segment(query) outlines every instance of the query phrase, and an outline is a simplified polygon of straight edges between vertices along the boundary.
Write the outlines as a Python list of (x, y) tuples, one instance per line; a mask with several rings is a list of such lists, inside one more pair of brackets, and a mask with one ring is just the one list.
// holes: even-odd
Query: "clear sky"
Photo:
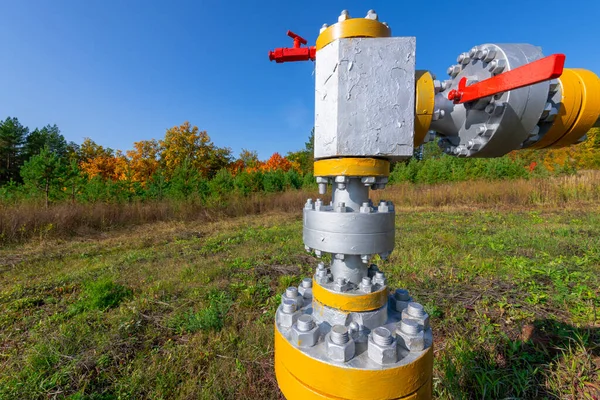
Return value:
[(375, 8), (381, 20), (389, 23), (394, 36), (417, 36), (417, 68), (430, 70), (445, 80), (447, 67), (453, 63), (459, 53), (486, 42), (525, 42), (542, 46), (546, 55), (563, 51), (567, 56), (567, 66), (585, 68), (600, 74), (600, 0), (531, 0), (439, 1), (435, 0), (341, 1), (251, 1), (55, 0), (0, 0), (0, 117), (15, 116), (31, 128), (56, 123), (67, 139), (80, 143), (86, 136), (102, 145), (125, 150), (138, 140), (163, 137), (165, 129), (188, 120), (207, 132), (217, 145), (231, 147), (236, 155), (243, 148), (257, 150), (262, 159), (276, 151), (281, 153), (302, 148), (313, 125), (313, 62), (277, 64), (268, 61), (268, 50), (292, 44), (285, 34), (289, 28), (313, 44), (323, 23), (334, 23), (342, 9), (348, 9), (353, 17), (365, 15), (368, 9)]

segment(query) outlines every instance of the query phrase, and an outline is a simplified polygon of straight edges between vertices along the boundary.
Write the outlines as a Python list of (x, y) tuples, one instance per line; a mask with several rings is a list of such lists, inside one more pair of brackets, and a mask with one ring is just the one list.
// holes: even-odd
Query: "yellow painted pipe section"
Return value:
[(374, 310), (381, 308), (387, 303), (388, 293), (387, 289), (383, 289), (375, 292), (364, 294), (353, 294), (334, 292), (325, 288), (313, 280), (313, 286), (312, 290), (313, 300), (328, 307), (347, 312), (362, 312)]
[(574, 144), (592, 128), (600, 115), (600, 80), (596, 74), (588, 70), (582, 69), (570, 69), (579, 79), (581, 94), (581, 104), (578, 116), (574, 123), (561, 138), (547, 148), (558, 148), (568, 146)]
[(379, 21), (363, 18), (354, 18), (339, 22), (330, 26), (319, 35), (316, 41), (316, 50), (318, 51), (330, 43), (341, 38), (368, 37), (372, 38), (381, 37), (391, 37), (391, 29)]
[(390, 163), (386, 160), (370, 158), (362, 158), (347, 157), (343, 158), (337, 158), (318, 160), (314, 162), (314, 176), (318, 177), (337, 176), (353, 176), (357, 177), (374, 176), (378, 177), (383, 176), (388, 176), (390, 172)]
[[(431, 383), (433, 363), (433, 350), (431, 346), (418, 358), (411, 363), (391, 368), (373, 369), (364, 369), (352, 368), (340, 363), (331, 364), (315, 359), (300, 351), (287, 341), (275, 325), (275, 363), (278, 373), (277, 377), (281, 390), (288, 399), (310, 398), (321, 399), (326, 398), (355, 400), (364, 399), (377, 400), (405, 398), (421, 391), (424, 397), (414, 397), (418, 399), (431, 399)], [(311, 397), (304, 397), (294, 396), (294, 391), (299, 389), (299, 383), (312, 391)], [(285, 374), (285, 369), (297, 382), (292, 382), (290, 376)], [(320, 395), (327, 397), (314, 397)], [(279, 381), (281, 375), (283, 380)]]
[[(340, 397), (333, 397), (323, 393), (318, 392), (311, 388), (305, 385), (294, 377), (276, 357), (275, 366), (275, 371), (279, 387), (287, 400), (340, 400)], [(430, 380), (420, 388), (416, 392), (405, 397), (393, 399), (396, 400), (432, 400), (432, 383)], [(370, 399), (367, 390), (363, 399)]]
[(562, 94), (561, 105), (551, 127), (541, 139), (526, 149), (542, 149), (554, 143), (564, 136), (574, 123), (579, 113), (581, 106), (581, 87), (578, 75), (570, 69), (564, 69), (563, 73), (559, 79)]
[(424, 141), (432, 121), (435, 101), (435, 91), (433, 81), (434, 81), (433, 77), (429, 71), (417, 70), (415, 73), (415, 115), (414, 138), (414, 146), (416, 147), (421, 145)]

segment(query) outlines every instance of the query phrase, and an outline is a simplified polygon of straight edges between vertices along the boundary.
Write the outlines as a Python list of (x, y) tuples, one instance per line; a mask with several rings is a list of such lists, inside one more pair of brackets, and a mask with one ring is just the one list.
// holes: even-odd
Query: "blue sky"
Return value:
[(313, 125), (313, 64), (309, 62), (278, 64), (267, 61), (268, 50), (292, 44), (285, 34), (289, 28), (314, 43), (321, 25), (336, 22), (341, 9), (348, 9), (353, 17), (364, 16), (371, 7), (389, 24), (395, 36), (417, 36), (417, 68), (430, 70), (442, 78), (459, 53), (485, 42), (525, 42), (542, 46), (545, 54), (566, 53), (568, 67), (588, 68), (600, 75), (600, 55), (597, 44), (600, 39), (600, 0), (559, 0), (441, 1), (258, 1), (44, 0), (15, 1), (0, 0), (0, 41), (2, 48), (0, 67), (0, 117), (15, 116), (31, 128), (56, 123), (67, 139), (80, 143), (86, 136), (102, 145), (125, 150), (138, 140), (163, 137), (165, 129), (188, 120), (207, 132), (217, 145), (231, 147), (236, 155), (243, 148), (257, 150), (262, 159), (276, 151), (282, 153), (302, 148)]

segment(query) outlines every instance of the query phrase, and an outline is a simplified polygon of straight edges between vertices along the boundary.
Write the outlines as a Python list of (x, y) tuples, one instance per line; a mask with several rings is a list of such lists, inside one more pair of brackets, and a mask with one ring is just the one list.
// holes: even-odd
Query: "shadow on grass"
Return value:
[(580, 328), (551, 319), (536, 320), (533, 324), (524, 326), (520, 338), (514, 340), (505, 335), (499, 336), (493, 341), (474, 342), (465, 338), (459, 338), (448, 341), (447, 350), (437, 361), (440, 378), (436, 383), (436, 393), (439, 398), (470, 399), (600, 399), (600, 328), (591, 327)]

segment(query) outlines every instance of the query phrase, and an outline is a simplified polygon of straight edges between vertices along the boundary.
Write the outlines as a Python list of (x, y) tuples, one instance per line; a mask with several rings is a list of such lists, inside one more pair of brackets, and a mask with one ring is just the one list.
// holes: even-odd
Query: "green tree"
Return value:
[(0, 185), (8, 182), (12, 180), (20, 181), (19, 170), (23, 162), (22, 149), (26, 137), (28, 133), (28, 128), (21, 125), (17, 118), (6, 117), (6, 120), (0, 123)]
[(45, 146), (39, 154), (32, 157), (24, 164), (20, 171), (25, 185), (34, 189), (42, 191), (44, 195), (46, 209), (49, 205), (50, 192), (58, 184), (65, 171), (60, 159), (57, 154), (53, 153)]
[(23, 158), (25, 162), (31, 157), (38, 154), (44, 147), (48, 148), (50, 152), (56, 154), (61, 158), (66, 156), (68, 151), (68, 144), (64, 137), (60, 132), (59, 128), (55, 125), (52, 126), (48, 125), (40, 129), (36, 129), (33, 131), (26, 137), (23, 149)]

